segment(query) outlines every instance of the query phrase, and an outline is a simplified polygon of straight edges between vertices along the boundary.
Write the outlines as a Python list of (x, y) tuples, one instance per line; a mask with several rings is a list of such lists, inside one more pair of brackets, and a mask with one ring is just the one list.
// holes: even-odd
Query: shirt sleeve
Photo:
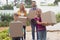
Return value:
[(39, 19), (37, 18), (34, 19), (37, 21), (39, 21)]

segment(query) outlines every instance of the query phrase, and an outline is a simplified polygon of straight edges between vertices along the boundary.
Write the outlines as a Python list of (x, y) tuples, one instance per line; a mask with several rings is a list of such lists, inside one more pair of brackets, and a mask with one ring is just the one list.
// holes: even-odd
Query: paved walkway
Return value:
[[(47, 34), (47, 40), (60, 40), (60, 31), (48, 31)], [(27, 33), (26, 31), (27, 35), (25, 36), (27, 36), (26, 40), (32, 40), (31, 29), (30, 27), (27, 27)], [(1, 27), (0, 28), (0, 32), (6, 29), (8, 29), (8, 27), (3, 27), (5, 28)]]
[[(47, 32), (47, 40), (60, 40), (60, 32)], [(26, 40), (32, 40), (31, 32), (27, 32), (27, 36)]]

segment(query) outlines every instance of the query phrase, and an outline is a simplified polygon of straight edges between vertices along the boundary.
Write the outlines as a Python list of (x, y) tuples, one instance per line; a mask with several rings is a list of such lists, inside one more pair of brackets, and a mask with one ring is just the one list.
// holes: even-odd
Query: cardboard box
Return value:
[(44, 13), (43, 12), (41, 16), (42, 18), (42, 22), (47, 22), (53, 24), (58, 23), (56, 21), (56, 17), (54, 12), (50, 11)]
[(17, 21), (18, 22), (11, 22), (9, 26), (10, 26), (10, 37), (23, 37), (23, 26), (21, 22)]
[(27, 21), (27, 17), (25, 17), (19, 16), (19, 19), (18, 20), (22, 22), (23, 25), (26, 25)]
[(29, 20), (33, 19), (33, 17), (34, 19), (37, 13), (37, 11), (35, 9), (34, 11), (30, 11), (30, 12), (27, 16)]

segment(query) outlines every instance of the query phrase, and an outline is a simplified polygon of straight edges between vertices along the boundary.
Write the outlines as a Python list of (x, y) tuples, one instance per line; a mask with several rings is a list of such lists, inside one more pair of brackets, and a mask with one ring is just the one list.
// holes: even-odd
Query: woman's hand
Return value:
[(51, 25), (52, 25), (53, 27), (54, 23), (42, 22), (42, 24), (46, 26)]
[(42, 22), (42, 25), (46, 26), (48, 23), (46, 22)]

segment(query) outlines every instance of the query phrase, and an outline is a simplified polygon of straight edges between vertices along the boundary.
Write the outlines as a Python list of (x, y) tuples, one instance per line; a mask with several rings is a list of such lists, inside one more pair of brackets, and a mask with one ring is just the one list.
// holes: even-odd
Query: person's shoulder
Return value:
[(37, 10), (42, 10), (39, 8), (37, 8)]
[(40, 18), (36, 17), (35, 17), (36, 20)]
[(17, 12), (20, 12), (20, 9), (18, 9)]
[(33, 10), (32, 9), (31, 7), (29, 11)]

